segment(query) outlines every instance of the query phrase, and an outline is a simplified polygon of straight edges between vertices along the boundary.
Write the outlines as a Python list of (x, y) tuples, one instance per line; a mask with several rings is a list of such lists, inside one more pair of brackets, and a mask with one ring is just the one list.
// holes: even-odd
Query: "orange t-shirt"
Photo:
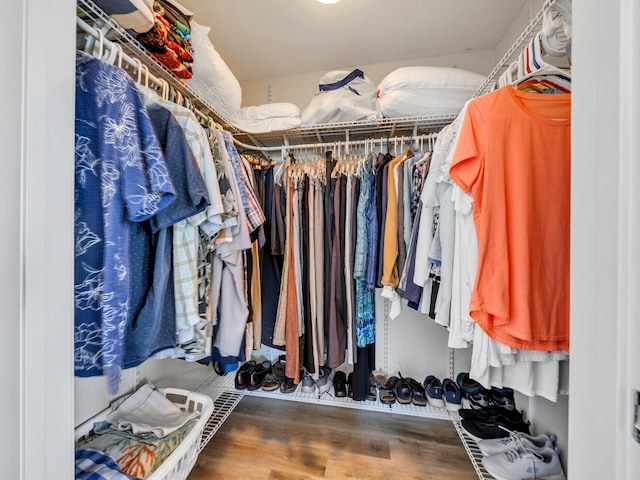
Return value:
[(502, 343), (515, 348), (537, 350), (569, 350), (570, 192), (570, 122), (571, 94), (548, 95), (524, 93), (508, 85), (469, 103), (450, 171), (453, 180), (465, 191), (471, 191), (473, 195), (474, 220), (478, 237), (479, 254), (477, 275), (470, 304), (470, 314), (487, 334)]

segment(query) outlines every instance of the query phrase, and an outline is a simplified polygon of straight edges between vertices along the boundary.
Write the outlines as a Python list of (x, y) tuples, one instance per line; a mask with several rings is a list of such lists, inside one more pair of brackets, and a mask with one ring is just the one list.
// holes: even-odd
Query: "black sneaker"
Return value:
[(496, 405), (504, 409), (509, 410), (515, 410), (515, 405), (514, 394), (513, 389), (509, 388), (500, 388), (492, 386), (490, 391), (491, 397), (492, 402)]
[(470, 436), (476, 440), (503, 438), (508, 437), (513, 432), (520, 432), (529, 434), (529, 422), (519, 421), (515, 423), (502, 416), (486, 418), (479, 417), (475, 418), (464, 418), (461, 423), (463, 428)]
[(492, 405), (492, 401), (491, 396), (489, 391), (484, 388), (473, 393), (467, 393), (466, 396), (470, 404), (472, 409), (479, 409), (486, 408)]
[(460, 409), (458, 412), (461, 418), (478, 419), (490, 419), (502, 416), (512, 422), (524, 422), (524, 415), (522, 411), (514, 410), (508, 410), (492, 405), (491, 406), (478, 409)]

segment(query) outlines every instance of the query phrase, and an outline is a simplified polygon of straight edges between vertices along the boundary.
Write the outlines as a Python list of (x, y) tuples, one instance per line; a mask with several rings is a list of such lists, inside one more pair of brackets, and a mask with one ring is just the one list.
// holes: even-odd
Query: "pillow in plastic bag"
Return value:
[(191, 37), (194, 53), (194, 61), (192, 66), (193, 78), (184, 81), (227, 120), (233, 119), (240, 108), (242, 96), (240, 84), (220, 55), (215, 49), (208, 37), (209, 28), (201, 25), (191, 19)]
[(301, 118), (301, 112), (298, 106), (294, 104), (285, 102), (277, 102), (255, 106), (251, 106), (240, 108), (235, 116), (236, 120), (240, 120), (255, 121), (274, 118)]
[(235, 126), (244, 131), (251, 133), (266, 133), (274, 131), (289, 130), (299, 126), (301, 119), (301, 112), (298, 106), (292, 103), (280, 102), (275, 103), (244, 107), (239, 109), (233, 122)]
[(378, 86), (378, 100), (379, 108), (385, 118), (395, 118), (409, 116), (416, 116), (459, 113), (466, 101), (472, 98), (474, 94), (484, 81), (485, 77), (476, 73), (454, 68), (422, 66), (400, 68), (389, 73)]
[(347, 71), (330, 71), (321, 78), (319, 87), (320, 91), (313, 97), (309, 105), (302, 113), (301, 125), (314, 125), (324, 123), (331, 123), (379, 119), (381, 115), (377, 107), (376, 92), (376, 87), (372, 81), (365, 76), (361, 70), (356, 69), (351, 72)]

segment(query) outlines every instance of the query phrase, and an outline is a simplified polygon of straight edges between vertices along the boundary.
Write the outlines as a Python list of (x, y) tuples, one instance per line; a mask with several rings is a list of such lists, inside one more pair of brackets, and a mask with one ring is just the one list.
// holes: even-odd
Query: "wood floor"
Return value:
[(323, 479), (446, 480), (474, 480), (478, 477), (452, 424), (448, 421), (289, 401), (245, 396), (200, 455), (188, 480), (276, 480)]

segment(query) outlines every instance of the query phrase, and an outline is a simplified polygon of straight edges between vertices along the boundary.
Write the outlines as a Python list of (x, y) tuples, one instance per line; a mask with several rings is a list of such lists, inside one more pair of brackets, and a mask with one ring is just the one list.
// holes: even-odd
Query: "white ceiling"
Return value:
[(493, 50), (527, 0), (344, 0), (332, 5), (321, 4), (316, 0), (178, 0), (193, 11), (196, 22), (211, 27), (210, 37), (215, 47), (237, 78), (242, 81), (328, 70), (346, 67), (415, 59), (473, 51)]

